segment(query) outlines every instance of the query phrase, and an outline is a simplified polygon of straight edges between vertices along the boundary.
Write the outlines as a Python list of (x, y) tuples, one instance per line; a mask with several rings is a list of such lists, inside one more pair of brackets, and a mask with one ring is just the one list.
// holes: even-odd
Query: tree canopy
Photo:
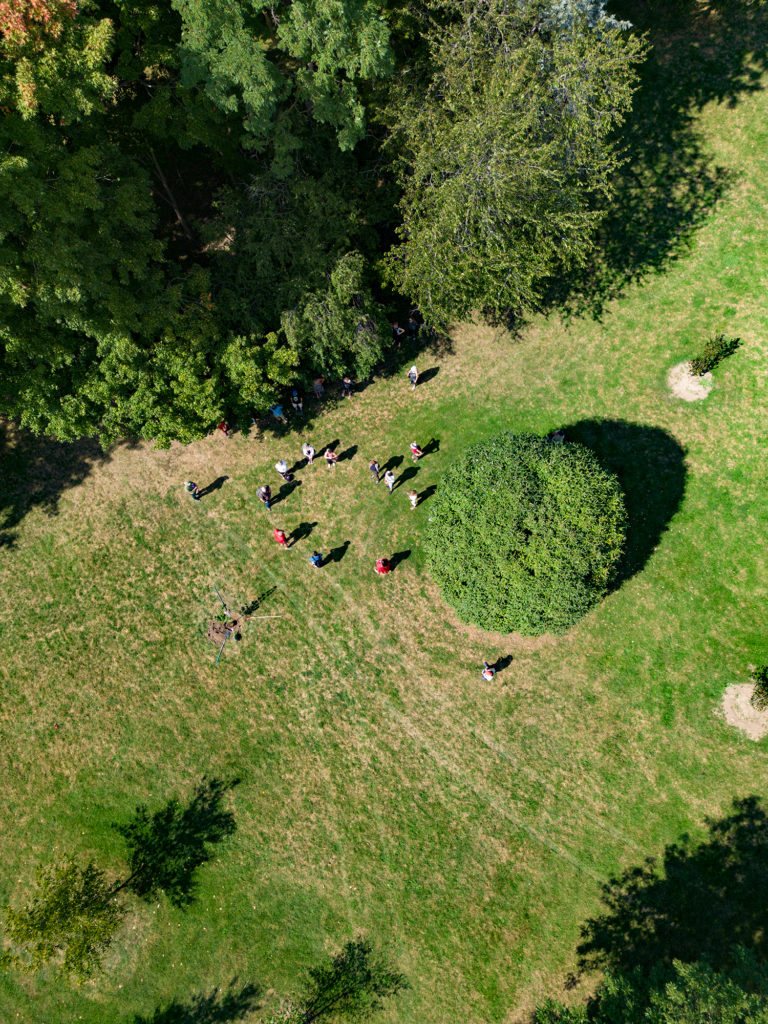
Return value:
[(202, 437), (222, 416), (245, 424), (286, 386), (304, 383), (317, 373), (369, 375), (392, 340), (385, 319), (416, 303), (434, 324), (478, 311), (496, 316), (534, 306), (541, 281), (556, 268), (586, 259), (618, 159), (612, 134), (629, 102), (642, 43), (605, 14), (600, 0), (423, 0), (407, 5), (398, 0), (173, 1), (170, 5), (127, 4), (120, 0), (25, 0), (0, 6), (0, 97), (2, 101), (0, 186), (0, 413), (62, 440), (97, 435), (105, 444), (124, 436), (153, 439), (160, 445)]

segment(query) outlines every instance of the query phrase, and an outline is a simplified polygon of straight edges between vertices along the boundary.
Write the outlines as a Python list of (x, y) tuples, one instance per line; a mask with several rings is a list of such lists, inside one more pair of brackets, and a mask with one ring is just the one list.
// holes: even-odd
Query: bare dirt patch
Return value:
[(758, 711), (751, 705), (750, 700), (754, 687), (751, 683), (731, 684), (724, 693), (721, 705), (721, 712), (727, 723), (741, 730), (751, 739), (756, 741), (768, 735), (768, 711)]
[(689, 402), (705, 399), (708, 395), (713, 385), (712, 374), (708, 373), (698, 376), (691, 373), (689, 362), (687, 361), (678, 364), (669, 371), (667, 380), (669, 388), (675, 396)]

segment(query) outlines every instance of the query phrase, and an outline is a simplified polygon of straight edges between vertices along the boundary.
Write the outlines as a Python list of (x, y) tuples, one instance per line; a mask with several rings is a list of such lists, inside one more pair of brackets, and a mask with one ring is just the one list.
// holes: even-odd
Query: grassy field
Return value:
[[(734, 798), (765, 794), (768, 742), (750, 743), (715, 714), (725, 686), (748, 679), (748, 664), (768, 659), (764, 627), (768, 562), (765, 457), (768, 95), (754, 76), (737, 97), (708, 94), (686, 130), (724, 187), (662, 267), (605, 301), (599, 318), (540, 319), (517, 337), (470, 325), (455, 331), (452, 350), (420, 355), (419, 367), (437, 372), (413, 393), (401, 372), (377, 380), (351, 400), (308, 411), (305, 431), (220, 438), (164, 452), (125, 444), (102, 457), (89, 443), (69, 448), (4, 437), (0, 562), (0, 766), (3, 777), (0, 903), (24, 898), (37, 865), (67, 852), (122, 872), (124, 845), (115, 828), (140, 802), (156, 808), (172, 795), (186, 797), (203, 775), (242, 780), (227, 796), (238, 830), (198, 872), (196, 898), (189, 910), (136, 902), (100, 976), (78, 988), (44, 972), (32, 980), (13, 973), (0, 980), (0, 1018), (8, 1022), (131, 1021), (220, 987), (259, 984), (266, 1000), (295, 991), (301, 970), (360, 931), (372, 938), (411, 983), (381, 1016), (382, 1022), (520, 1021), (544, 995), (582, 1000), (592, 980), (566, 992), (583, 921), (600, 911), (600, 886), (612, 873), (660, 853), (683, 834), (705, 835), (705, 817), (726, 815)], [(440, 443), (419, 466), (412, 486), (425, 493), (465, 445), (501, 428), (543, 432), (562, 426), (594, 447), (623, 479), (631, 514), (629, 561), (621, 586), (563, 638), (531, 640), (487, 634), (457, 622), (428, 580), (420, 548), (430, 500), (410, 513), (403, 485), (391, 495), (368, 479), (368, 458), (409, 460), (408, 441)], [(686, 404), (670, 397), (665, 375), (717, 329), (740, 336), (743, 347), (715, 371), (715, 387), (705, 402)], [(262, 481), (276, 486), (275, 459), (297, 460), (304, 437), (347, 453), (333, 473), (321, 461), (296, 473), (300, 483), (268, 516), (254, 494)], [(214, 583), (233, 605), (261, 602), (240, 643), (228, 645), (218, 666), (203, 633), (215, 605)], [(270, 526), (292, 529), (312, 527), (288, 554), (276, 549)], [(510, 655), (513, 660), (491, 686), (479, 680), (480, 661)], [(186, 478), (205, 485), (228, 478), (197, 505), (181, 489)], [(376, 556), (399, 553), (402, 561), (387, 579), (372, 572)], [(314, 547), (339, 559), (316, 572), (307, 561)]]

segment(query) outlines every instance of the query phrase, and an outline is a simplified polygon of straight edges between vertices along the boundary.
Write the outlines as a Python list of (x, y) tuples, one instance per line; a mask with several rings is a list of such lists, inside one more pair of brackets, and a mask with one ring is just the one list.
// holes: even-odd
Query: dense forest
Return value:
[(538, 308), (556, 280), (588, 263), (621, 160), (621, 124), (629, 108), (646, 45), (642, 34), (607, 12), (601, 0), (66, 0), (4, 0), (0, 5), (0, 133), (0, 412), (34, 431), (65, 439), (96, 436), (105, 444), (122, 437), (150, 438), (160, 445), (202, 437), (221, 417), (247, 424), (291, 384), (304, 385), (315, 375), (367, 377), (393, 344), (390, 321), (418, 309), (417, 320), (433, 332), (472, 314), (503, 322)]

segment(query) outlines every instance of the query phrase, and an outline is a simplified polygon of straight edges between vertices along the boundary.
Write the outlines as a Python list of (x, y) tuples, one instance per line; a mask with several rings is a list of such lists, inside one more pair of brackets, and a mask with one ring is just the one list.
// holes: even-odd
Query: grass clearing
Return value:
[[(3, 779), (2, 903), (23, 896), (37, 863), (66, 852), (120, 871), (123, 846), (113, 827), (142, 802), (156, 808), (172, 794), (186, 795), (203, 774), (242, 778), (229, 797), (238, 831), (198, 873), (197, 900), (186, 913), (161, 903), (137, 904), (101, 976), (77, 989), (44, 972), (31, 981), (11, 973), (0, 981), (0, 1009), (6, 1021), (125, 1021), (240, 979), (283, 994), (295, 990), (298, 971), (361, 930), (383, 947), (412, 983), (381, 1021), (520, 1021), (543, 995), (563, 993), (583, 920), (599, 911), (600, 884), (613, 872), (659, 853), (684, 832), (702, 836), (705, 816), (726, 814), (733, 798), (765, 793), (768, 741), (751, 743), (714, 715), (726, 685), (748, 680), (748, 664), (768, 661), (764, 624), (768, 562), (764, 409), (768, 323), (764, 302), (768, 225), (764, 209), (767, 94), (755, 86), (735, 104), (709, 102), (697, 123), (702, 146), (733, 182), (675, 263), (607, 304), (600, 320), (542, 318), (515, 340), (488, 328), (465, 326), (455, 332), (453, 352), (418, 359), (438, 373), (412, 393), (403, 374), (377, 381), (351, 400), (308, 416), (302, 435), (218, 438), (162, 453), (126, 444), (102, 459), (88, 444), (66, 449), (5, 439), (5, 547), (0, 548), (0, 730)], [(422, 460), (413, 484), (425, 491), (466, 445), (501, 428), (540, 432), (575, 424), (608, 442), (634, 501), (638, 570), (563, 638), (532, 641), (489, 635), (455, 621), (426, 575), (420, 545), (430, 501), (410, 514), (403, 486), (389, 496), (368, 479), (368, 458), (408, 457), (408, 441), (440, 440), (439, 451)], [(701, 404), (675, 401), (665, 386), (668, 368), (694, 354), (715, 329), (741, 336), (742, 348), (714, 370), (714, 390)], [(301, 485), (268, 516), (254, 494), (260, 482), (276, 483), (276, 458), (298, 458), (304, 437), (357, 450), (330, 473), (321, 460), (297, 473)], [(235, 605), (261, 599), (261, 606), (239, 645), (229, 644), (218, 667), (202, 633), (216, 602), (213, 584)], [(291, 553), (276, 550), (270, 526), (293, 528), (317, 523)], [(197, 505), (182, 492), (184, 478), (206, 485), (224, 474), (229, 480)], [(492, 687), (479, 681), (482, 657), (514, 657)], [(377, 555), (409, 552), (390, 578), (374, 576)], [(342, 548), (340, 560), (315, 572), (308, 554)]]

